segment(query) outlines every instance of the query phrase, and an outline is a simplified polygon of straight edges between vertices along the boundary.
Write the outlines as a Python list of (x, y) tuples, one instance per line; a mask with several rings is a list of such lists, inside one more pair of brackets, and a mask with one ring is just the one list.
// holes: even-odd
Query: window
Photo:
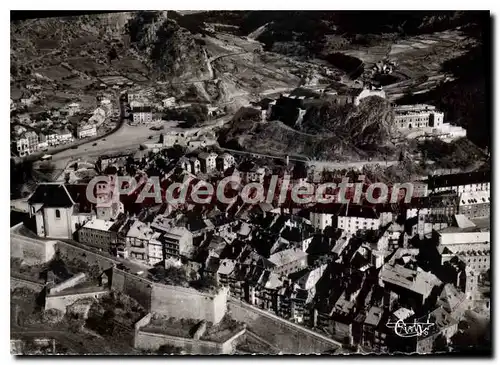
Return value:
[(56, 209), (55, 213), (56, 219), (60, 219), (61, 217), (60, 210), (58, 209)]

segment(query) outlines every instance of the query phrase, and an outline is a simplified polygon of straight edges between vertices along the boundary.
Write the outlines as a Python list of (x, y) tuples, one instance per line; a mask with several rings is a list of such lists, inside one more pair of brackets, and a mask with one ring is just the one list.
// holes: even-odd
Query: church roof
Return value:
[(46, 183), (44, 184), (39, 184), (36, 189), (32, 196), (28, 200), (29, 204), (43, 204), (47, 207), (59, 207), (63, 208), (72, 207), (75, 203), (70, 194), (63, 183), (60, 184)]

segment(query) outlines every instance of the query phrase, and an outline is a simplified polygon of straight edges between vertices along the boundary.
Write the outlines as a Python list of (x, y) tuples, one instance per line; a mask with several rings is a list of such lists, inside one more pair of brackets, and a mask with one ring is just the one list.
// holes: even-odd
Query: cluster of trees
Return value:
[(161, 355), (162, 355), (169, 354), (167, 355), (174, 354), (181, 354), (182, 350), (182, 348), (177, 346), (171, 345), (166, 345), (168, 344), (164, 345), (161, 345), (156, 352), (156, 354)]
[(59, 251), (57, 251), (55, 257), (48, 263), (47, 267), (47, 271), (52, 271), (55, 275), (63, 280), (70, 278), (73, 275), (67, 267), (66, 264), (63, 260)]
[(95, 311), (91, 310), (88, 317), (86, 321), (86, 326), (90, 329), (95, 331), (99, 334), (104, 336), (109, 335), (113, 335), (115, 328), (115, 324), (114, 317), (115, 319), (115, 314), (114, 310), (107, 310), (101, 315)]
[(172, 109), (168, 110), (163, 113), (163, 120), (171, 120), (184, 121), (183, 126), (187, 128), (195, 127), (196, 126), (207, 120), (208, 114), (208, 107), (204, 104), (193, 104), (187, 108), (179, 109)]
[(301, 129), (306, 132), (316, 134), (325, 133), (330, 133), (340, 126), (342, 126), (353, 108), (351, 105), (341, 105), (330, 102), (326, 102), (320, 105), (314, 105), (308, 108), (301, 125)]
[(150, 270), (151, 274), (157, 279), (169, 285), (184, 286), (188, 286), (189, 280), (186, 270), (182, 267), (176, 267), (172, 266), (165, 268), (162, 266), (157, 266)]
[(199, 279), (192, 283), (192, 286), (198, 290), (207, 291), (215, 290), (219, 288), (218, 284), (213, 277), (204, 275)]
[(480, 149), (467, 139), (463, 138), (450, 143), (444, 142), (438, 139), (428, 140), (425, 141), (420, 144), (419, 148), (422, 153), (424, 160), (429, 159), (435, 161), (437, 167), (446, 168), (462, 168), (467, 167), (483, 159), (486, 155)]

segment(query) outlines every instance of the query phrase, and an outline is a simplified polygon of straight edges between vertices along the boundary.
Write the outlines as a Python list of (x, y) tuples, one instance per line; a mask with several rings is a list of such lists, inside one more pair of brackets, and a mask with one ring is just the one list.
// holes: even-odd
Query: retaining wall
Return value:
[(109, 290), (100, 290), (102, 291), (97, 291), (85, 293), (81, 293), (64, 295), (57, 295), (53, 296), (49, 295), (46, 296), (45, 305), (45, 310), (52, 309), (52, 308), (57, 309), (66, 314), (66, 308), (71, 305), (77, 301), (81, 299), (90, 298), (94, 298), (96, 299), (109, 293)]
[(25, 264), (30, 265), (36, 265), (48, 262), (54, 257), (56, 249), (56, 241), (39, 240), (11, 233), (10, 237), (11, 249), (11, 257), (22, 259)]
[(185, 352), (189, 354), (199, 354), (203, 355), (216, 354), (232, 354), (235, 350), (235, 341), (241, 336), (246, 333), (246, 328), (244, 328), (225, 341), (220, 343), (216, 342), (182, 337), (168, 335), (166, 334), (141, 330), (141, 328), (148, 325), (151, 321), (152, 313), (149, 313), (139, 320), (134, 326), (135, 330), (134, 339), (134, 348), (145, 349), (152, 351), (158, 350), (160, 346), (167, 345), (179, 347)]
[(226, 312), (227, 300), (227, 289), (222, 289), (216, 294), (205, 293), (189, 288), (159, 284), (135, 275), (113, 268), (111, 288), (116, 291), (121, 292), (135, 299), (147, 310), (171, 317), (204, 320), (214, 323), (218, 323), (222, 318)]
[(154, 351), (159, 349), (160, 346), (165, 345), (169, 345), (179, 347), (185, 352), (189, 354), (198, 354), (202, 355), (219, 354), (224, 354), (222, 345), (214, 342), (196, 340), (157, 333), (148, 332), (139, 330), (135, 337), (135, 342), (136, 348), (150, 350)]
[(32, 290), (36, 292), (40, 292), (43, 288), (44, 284), (20, 278), (14, 277), (13, 277), (11, 273), (10, 284), (10, 290), (13, 290), (17, 288), (27, 288)]
[(136, 275), (130, 274), (118, 269), (114, 268), (113, 267), (111, 281), (111, 289), (115, 291), (120, 292), (134, 299), (148, 311), (151, 311), (152, 282)]
[(65, 260), (81, 260), (87, 263), (91, 266), (94, 265), (98, 265), (101, 270), (107, 270), (117, 262), (111, 258), (109, 258), (75, 246), (62, 241), (57, 241), (56, 248), (60, 253), (64, 261)]
[(172, 317), (181, 318), (189, 318), (203, 320), (214, 323), (219, 323), (226, 311), (227, 291), (223, 289), (216, 294), (203, 293), (190, 288), (171, 286), (158, 284), (154, 284), (152, 288), (152, 292), (151, 311)]
[(231, 298), (228, 301), (228, 309), (232, 318), (247, 324), (247, 329), (264, 339), (284, 353), (290, 353), (315, 354), (336, 349), (342, 345), (340, 343), (320, 334), (285, 320), (268, 312)]
[(84, 273), (80, 273), (70, 278), (51, 288), (50, 287), (49, 293), (52, 294), (58, 293), (65, 289), (73, 287), (79, 283), (80, 283), (86, 280), (86, 274)]

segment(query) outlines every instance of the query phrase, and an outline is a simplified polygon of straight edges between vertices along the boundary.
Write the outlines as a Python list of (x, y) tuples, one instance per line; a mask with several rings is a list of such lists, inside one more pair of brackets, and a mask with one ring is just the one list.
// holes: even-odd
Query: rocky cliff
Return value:
[(192, 34), (185, 29), (180, 27), (174, 20), (168, 19), (167, 12), (137, 12), (133, 17), (128, 24), (128, 30), (132, 44), (144, 57), (145, 61), (156, 74), (162, 79), (174, 78), (184, 80), (189, 80), (196, 79), (205, 80), (210, 77), (210, 73), (206, 55), (201, 44), (195, 40)]

